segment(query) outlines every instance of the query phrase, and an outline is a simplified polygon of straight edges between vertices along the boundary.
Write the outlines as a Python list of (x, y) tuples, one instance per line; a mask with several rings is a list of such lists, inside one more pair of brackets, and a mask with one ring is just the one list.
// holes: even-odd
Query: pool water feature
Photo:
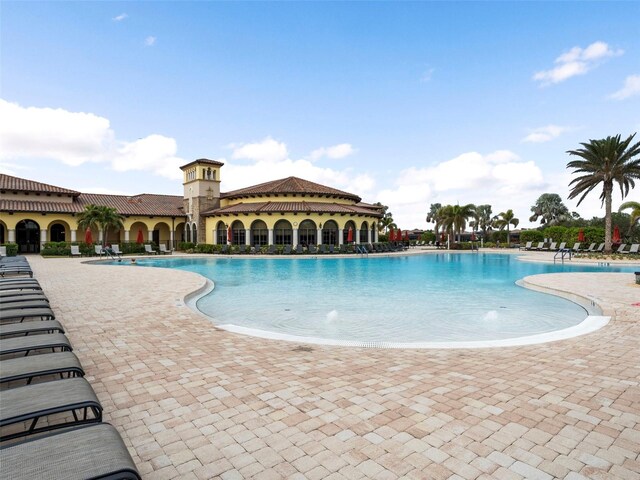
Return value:
[(589, 271), (632, 271), (634, 267), (605, 267), (524, 262), (509, 254), (443, 254), (372, 257), (281, 257), (259, 258), (227, 257), (183, 257), (138, 259), (138, 265), (175, 268), (197, 272), (213, 281), (215, 288), (196, 302), (197, 308), (211, 318), (215, 324), (233, 331), (267, 337), (332, 344), (388, 346), (466, 345), (475, 342), (480, 346), (507, 344), (514, 339), (542, 337), (564, 329), (576, 328), (589, 314), (582, 306), (562, 298), (522, 288), (515, 283), (525, 276), (543, 273)]

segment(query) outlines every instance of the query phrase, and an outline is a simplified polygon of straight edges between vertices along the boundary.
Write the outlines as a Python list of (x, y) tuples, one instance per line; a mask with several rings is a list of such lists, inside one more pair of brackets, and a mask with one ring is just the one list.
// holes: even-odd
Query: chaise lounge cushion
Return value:
[(0, 383), (12, 382), (19, 380), (27, 380), (27, 383), (31, 383), (31, 379), (43, 376), (67, 374), (68, 377), (79, 376), (84, 376), (84, 371), (78, 359), (74, 353), (70, 352), (55, 353), (36, 355), (5, 360), (2, 361), (2, 368), (0, 371)]

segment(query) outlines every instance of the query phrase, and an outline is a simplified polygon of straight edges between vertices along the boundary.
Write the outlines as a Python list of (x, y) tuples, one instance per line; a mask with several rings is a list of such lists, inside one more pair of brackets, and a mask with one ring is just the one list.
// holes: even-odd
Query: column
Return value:
[(357, 229), (355, 231), (355, 242), (356, 244), (360, 244), (360, 231), (361, 230)]
[(292, 242), (294, 247), (298, 245), (298, 230), (297, 228), (293, 228), (292, 233), (293, 231), (293, 240)]
[(8, 229), (8, 243), (15, 243), (16, 240), (15, 229)]
[(99, 243), (103, 243), (103, 237), (104, 239), (103, 230), (99, 230), (99, 234), (98, 239)]
[[(174, 231), (172, 228), (170, 231), (170, 243), (169, 248), (171, 249), (175, 248), (174, 241)], [(214, 232), (215, 234), (215, 231)]]
[(246, 229), (245, 240), (245, 245), (251, 246), (251, 231), (250, 229)]
[[(213, 244), (216, 245), (218, 240), (217, 235), (217, 229), (214, 229), (213, 232)], [(173, 238), (171, 238), (171, 241), (173, 245)], [(171, 236), (173, 237), (173, 232), (171, 232)]]
[(268, 232), (268, 245), (274, 245), (274, 231), (273, 229), (269, 229)]
[(124, 242), (127, 243), (130, 241), (130, 230), (124, 230)]
[(344, 245), (343, 244), (344, 229), (339, 229), (338, 232), (339, 247), (340, 246)]
[(318, 228), (317, 231), (316, 244), (322, 244), (322, 228)]
[(40, 232), (40, 245), (42, 249), (47, 240), (47, 230), (45, 229), (41, 229)]
[(70, 231), (71, 235), (71, 242), (75, 242), (77, 241), (76, 238), (77, 237), (76, 234), (77, 233), (76, 230), (72, 230)]
[(379, 231), (376, 229), (375, 228), (374, 234), (374, 238), (375, 238), (374, 242), (377, 243), (379, 243)]
[(148, 233), (148, 242), (151, 243), (153, 242), (153, 230), (149, 230)]

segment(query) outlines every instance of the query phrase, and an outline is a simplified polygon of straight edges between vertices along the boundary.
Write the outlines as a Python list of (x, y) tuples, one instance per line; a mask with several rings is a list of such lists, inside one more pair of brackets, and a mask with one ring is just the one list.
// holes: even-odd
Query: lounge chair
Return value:
[[(60, 428), (87, 423), (102, 422), (102, 407), (90, 384), (83, 378), (70, 378), (57, 381), (24, 386), (0, 391), (0, 441), (5, 441), (10, 439)], [(48, 422), (38, 428), (37, 424), (40, 419), (59, 413), (73, 413), (73, 420), (54, 424)], [(16, 429), (15, 426), (26, 423), (26, 429)], [(3, 464), (3, 470), (7, 467)]]
[(327, 254), (328, 252), (328, 246), (325, 244), (321, 244), (319, 247), (319, 253), (322, 254)]
[(596, 243), (594, 242), (595, 243), (591, 243), (589, 247), (585, 249), (582, 250), (582, 252), (584, 252), (591, 253), (595, 251), (596, 247)]
[(316, 254), (317, 252), (317, 248), (315, 244), (309, 244), (307, 248), (309, 253), (312, 254)]
[(220, 250), (220, 254), (227, 254), (229, 250), (229, 246), (227, 244), (223, 244)]
[(330, 244), (329, 247), (329, 252), (330, 254), (334, 254), (335, 252), (335, 246), (332, 244)]
[(8, 324), (0, 324), (0, 338), (16, 336), (26, 336), (31, 334), (44, 333), (64, 333), (64, 330), (62, 326), (58, 321), (52, 320), (48, 321), (41, 321), (27, 322)]
[(167, 249), (165, 245), (164, 244), (160, 244), (159, 247), (159, 253), (162, 254), (172, 254), (172, 251)]
[(2, 308), (15, 309), (22, 309), (45, 308), (49, 308), (49, 303), (45, 296), (37, 299), (27, 300), (18, 299), (6, 305), (2, 301)]
[(640, 244), (632, 244), (629, 251), (623, 251), (619, 253), (628, 254), (639, 254)]
[(0, 372), (0, 384), (26, 380), (27, 385), (31, 384), (34, 378), (47, 377), (52, 375), (59, 376), (59, 379), (77, 377), (82, 377), (85, 373), (78, 359), (74, 353), (70, 352), (53, 353), (29, 356), (3, 360)]
[(60, 432), (56, 432), (8, 446), (0, 450), (0, 462), (7, 477), (13, 480), (29, 480), (37, 478), (74, 480), (95, 479), (104, 479), (141, 480), (136, 467), (120, 435), (114, 427), (107, 423), (97, 423), (73, 428)]
[(32, 320), (51, 320), (55, 319), (55, 313), (48, 307), (46, 308), (29, 308), (25, 309), (19, 308), (0, 309), (0, 322), (5, 323), (9, 323), (22, 322), (27, 319)]
[(565, 249), (566, 247), (566, 242), (561, 242), (559, 246), (557, 247), (557, 251), (561, 251)]
[(292, 253), (292, 246), (287, 244), (287, 245), (284, 246), (283, 250), (283, 254), (288, 255)]
[(0, 282), (0, 292), (25, 292), (29, 291), (33, 292), (38, 291), (42, 291), (42, 289), (38, 282), (30, 283), (18, 283)]
[(10, 355), (23, 354), (27, 357), (31, 352), (43, 350), (51, 350), (51, 354), (57, 351), (72, 351), (71, 345), (68, 339), (65, 335), (58, 333), (52, 333), (54, 334), (33, 335), (3, 339), (0, 345), (0, 356), (5, 355)]
[(581, 242), (576, 242), (571, 249), (574, 253), (576, 253), (580, 251)]
[(70, 254), (72, 257), (77, 256), (82, 257), (82, 253), (80, 252), (79, 247), (78, 245), (72, 245), (70, 248)]
[(102, 255), (106, 254), (105, 250), (103, 249), (101, 245), (94, 245), (94, 251), (95, 255), (97, 255), (101, 257)]
[(274, 245), (269, 245), (269, 246), (266, 253), (270, 255), (274, 255), (276, 252), (276, 246)]
[(551, 242), (549, 245), (543, 248), (542, 249), (542, 250), (547, 251), (554, 251), (556, 250), (557, 242)]
[(597, 252), (601, 253), (602, 252), (604, 251), (605, 243), (603, 242), (598, 245)]
[(247, 247), (249, 247), (245, 244), (243, 245), (239, 245), (238, 248), (238, 254), (246, 254), (247, 252)]
[(119, 248), (119, 244), (113, 244), (111, 247), (112, 252), (117, 256), (118, 256), (122, 255), (122, 251)]
[(6, 246), (0, 246), (0, 257), (7, 257), (7, 253)]
[(154, 250), (150, 244), (146, 244), (144, 245), (145, 249), (145, 254), (153, 254), (157, 255), (158, 253), (158, 251)]
[(300, 244), (299, 243), (296, 247), (295, 252), (297, 254), (302, 254), (303, 252), (303, 246)]
[(526, 243), (525, 246), (522, 246), (518, 249), (523, 250), (531, 250), (533, 241), (530, 241)]
[(33, 273), (30, 267), (26, 265), (21, 266), (7, 266), (3, 268), (0, 268), (0, 277), (6, 278), (7, 277), (12, 276), (29, 275), (29, 277), (33, 277)]
[(49, 301), (42, 291), (27, 291), (25, 292), (19, 291), (0, 292), (0, 306), (7, 308), (11, 308), (16, 303), (28, 301), (43, 301), (47, 303), (43, 306), (48, 306)]
[(538, 242), (537, 246), (531, 249), (535, 250), (540, 251), (544, 249), (545, 242)]
[(622, 243), (624, 244), (620, 244), (616, 251), (613, 253), (619, 254), (623, 254), (626, 247), (626, 244)]

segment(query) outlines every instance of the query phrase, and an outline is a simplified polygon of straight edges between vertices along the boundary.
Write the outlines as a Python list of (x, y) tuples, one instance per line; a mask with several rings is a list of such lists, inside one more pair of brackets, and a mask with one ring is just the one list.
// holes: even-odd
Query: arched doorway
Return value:
[(28, 219), (19, 222), (16, 226), (16, 242), (18, 246), (18, 251), (21, 253), (40, 253), (40, 227), (35, 221)]
[(354, 222), (352, 221), (348, 221), (345, 225), (345, 227), (343, 231), (343, 244), (347, 244), (350, 243), (348, 239), (349, 232), (350, 228), (352, 232), (352, 238), (351, 243), (355, 242), (356, 235), (355, 234), (356, 226)]
[(257, 220), (252, 223), (251, 228), (251, 244), (254, 246), (261, 246), (268, 245), (268, 231), (267, 226), (265, 222), (261, 220)]
[(370, 243), (369, 236), (369, 229), (368, 224), (366, 221), (362, 223), (359, 236), (361, 237), (359, 239), (361, 244), (368, 243)]
[(290, 222), (286, 220), (280, 220), (275, 223), (274, 229), (274, 244), (279, 245), (292, 245), (293, 239), (293, 231), (292, 226)]
[(1, 223), (0, 224), (0, 244), (2, 244), (6, 243), (5, 236), (5, 225)]
[(219, 221), (216, 226), (216, 233), (217, 231), (216, 239), (216, 243), (219, 245), (223, 245), (227, 243), (227, 229), (224, 222), (223, 221)]
[(335, 221), (331, 220), (324, 223), (322, 230), (322, 244), (331, 245), (338, 245), (338, 227)]
[(299, 244), (305, 245), (315, 245), (317, 244), (316, 240), (317, 232), (316, 224), (311, 220), (305, 220), (300, 223), (298, 231)]

